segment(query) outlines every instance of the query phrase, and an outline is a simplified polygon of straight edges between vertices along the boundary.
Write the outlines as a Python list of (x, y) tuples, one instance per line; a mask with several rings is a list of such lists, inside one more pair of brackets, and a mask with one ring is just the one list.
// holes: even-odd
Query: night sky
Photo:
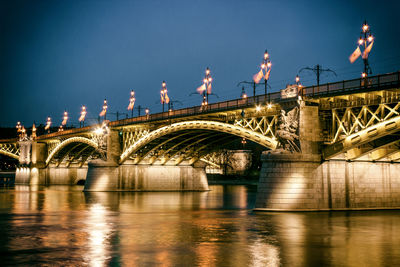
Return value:
[[(210, 103), (239, 97), (241, 89), (236, 86), (238, 82), (250, 79), (258, 71), (265, 48), (269, 51), (273, 65), (269, 83), (275, 92), (294, 82), (294, 77), (302, 67), (319, 65), (335, 70), (339, 77), (323, 75), (321, 83), (360, 77), (363, 66), (361, 58), (351, 65), (348, 58), (356, 47), (363, 21), (367, 20), (376, 39), (370, 57), (370, 63), (374, 74), (392, 72), (400, 69), (400, 26), (399, 19), (400, 1), (258, 1), (254, 0), (238, 1), (133, 1), (124, 0), (118, 1), (84, 0), (80, 1), (0, 0), (0, 126), (14, 127), (18, 120), (27, 127), (45, 122), (49, 115), (55, 126), (61, 123), (64, 110), (68, 111), (71, 118), (67, 124), (77, 124), (81, 105), (87, 105), (89, 121), (97, 117), (105, 97), (109, 104), (109, 119), (115, 120), (114, 112), (126, 112), (131, 88), (136, 91), (136, 105), (149, 107), (151, 113), (160, 112), (159, 95), (162, 80), (166, 81), (170, 98), (181, 101), (183, 105), (176, 104), (175, 108), (201, 104), (201, 97), (197, 95), (189, 96), (201, 84), (206, 66), (210, 67), (214, 79), (213, 90), (220, 98), (210, 97)], [(315, 76), (310, 72), (302, 72), (300, 76), (304, 85), (316, 84)], [(263, 91), (262, 85), (258, 91), (261, 95)], [(251, 94), (252, 89), (248, 88), (246, 93)]]

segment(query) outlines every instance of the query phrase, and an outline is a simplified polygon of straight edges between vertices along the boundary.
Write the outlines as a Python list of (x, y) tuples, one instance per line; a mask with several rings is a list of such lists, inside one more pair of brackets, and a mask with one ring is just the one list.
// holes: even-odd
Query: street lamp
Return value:
[(87, 113), (86, 108), (85, 106), (82, 106), (81, 111), (81, 116), (79, 118), (80, 126), (81, 128), (81, 124), (82, 124), (84, 128), (84, 125), (85, 117)]
[(212, 89), (212, 80), (213, 80), (210, 74), (210, 70), (207, 66), (205, 73), (205, 76), (203, 80), (203, 84), (201, 86), (196, 89), (199, 94), (202, 95), (203, 98), (202, 103), (202, 107), (208, 105), (208, 97), (211, 93)]
[[(364, 70), (362, 74), (362, 78), (367, 78), (368, 74), (372, 74), (372, 70), (369, 64), (368, 59), (369, 54), (372, 48), (374, 42), (374, 38), (370, 30), (370, 26), (368, 25), (366, 21), (364, 21), (358, 42), (358, 45), (355, 51), (350, 55), (349, 60), (352, 63), (356, 61), (359, 56), (362, 56), (363, 61), (364, 65)], [(361, 52), (360, 47), (361, 47), (364, 46), (364, 50), (365, 51)]]
[(269, 79), (271, 68), (272, 65), (269, 59), (269, 53), (265, 49), (263, 64), (262, 62), (261, 68), (265, 70), (264, 81), (265, 79), (265, 95), (267, 95), (267, 82)]
[(300, 83), (300, 77), (297, 75), (296, 74), (295, 80), (297, 87), (298, 91), (303, 98), (303, 89), (301, 84)]
[(210, 74), (210, 70), (208, 66), (206, 69), (205, 75), (206, 74), (204, 79), (204, 83), (206, 86), (205, 95), (206, 93), (206, 99), (207, 105), (209, 101), (208, 98), (209, 94), (211, 94), (211, 91), (212, 87), (211, 89), (212, 78)]
[(64, 114), (63, 119), (61, 126), (68, 124), (67, 123), (68, 117), (68, 114), (65, 110)]
[(50, 128), (52, 121), (51, 123), (51, 119), (49, 116), (47, 119), (46, 125), (44, 129), (49, 131), (47, 132), (50, 133)]
[(106, 115), (108, 107), (107, 102), (107, 101), (108, 100), (104, 99), (102, 110), (99, 115), (100, 117), (104, 116), (104, 120), (106, 120)]
[(166, 103), (168, 104), (170, 100), (169, 99), (167, 92), (166, 82), (164, 80), (162, 83), (162, 88), (160, 92), (162, 107), (162, 112), (164, 112), (164, 104)]
[(247, 94), (246, 94), (244, 86), (242, 86), (241, 98), (244, 99), (246, 99), (247, 98)]
[(17, 132), (17, 134), (20, 141), (21, 139), (22, 126), (20, 122), (18, 121), (16, 126)]
[(133, 90), (131, 90), (129, 102), (128, 108), (126, 109), (131, 110), (131, 119), (133, 116), (133, 110), (136, 98), (135, 100), (135, 94)]
[(253, 82), (254, 80), (253, 89), (253, 93), (255, 97), (255, 93), (256, 85), (257, 84), (264, 78), (265, 82), (265, 95), (267, 95), (268, 82), (270, 75), (271, 68), (272, 64), (269, 58), (270, 56), (267, 50), (266, 49), (264, 55), (260, 70), (258, 73), (253, 76)]

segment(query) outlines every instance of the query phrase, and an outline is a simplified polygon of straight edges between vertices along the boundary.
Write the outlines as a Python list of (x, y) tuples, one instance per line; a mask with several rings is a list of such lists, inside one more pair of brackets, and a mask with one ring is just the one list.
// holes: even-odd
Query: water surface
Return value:
[(212, 185), (209, 192), (169, 192), (127, 193), (109, 192), (83, 193), (80, 186), (60, 186), (40, 187), (18, 186), (0, 189), (0, 249), (2, 265), (89, 266), (356, 266), (394, 266), (400, 264), (400, 211), (390, 211), (283, 213), (256, 213), (252, 211), (255, 201), (256, 190), (255, 186), (229, 185)]

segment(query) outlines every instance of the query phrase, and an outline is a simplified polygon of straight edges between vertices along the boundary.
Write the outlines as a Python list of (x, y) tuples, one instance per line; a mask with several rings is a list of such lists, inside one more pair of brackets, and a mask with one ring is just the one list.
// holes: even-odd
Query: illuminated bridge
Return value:
[(257, 198), (257, 209), (280, 210), (318, 210), (384, 208), (396, 208), (400, 206), (400, 71), (371, 77), (307, 87), (289, 86), (280, 92), (239, 99), (110, 122), (106, 124), (73, 129), (39, 136), (33, 140), (0, 140), (0, 153), (19, 160), (19, 167), (16, 174), (16, 182), (27, 184), (75, 184), (80, 180), (85, 180), (85, 191), (148, 190), (207, 190), (208, 186), (204, 168), (208, 164), (213, 164), (211, 154), (238, 140), (248, 140), (264, 148)]

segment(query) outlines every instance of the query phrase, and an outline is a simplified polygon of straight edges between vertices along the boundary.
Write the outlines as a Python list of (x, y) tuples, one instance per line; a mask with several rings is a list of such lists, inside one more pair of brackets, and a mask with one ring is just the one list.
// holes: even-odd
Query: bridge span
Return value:
[(264, 148), (258, 190), (256, 210), (316, 210), (394, 208), (400, 208), (400, 71), (371, 77), (307, 87), (289, 86), (280, 92), (239, 99), (110, 122), (106, 124), (73, 129), (48, 134), (25, 140), (0, 140), (0, 154), (20, 160), (16, 175), (16, 183), (33, 184), (74, 184), (85, 179), (85, 191), (107, 191), (130, 190), (140, 191), (187, 190), (208, 190), (205, 166), (210, 163), (206, 156), (240, 139), (250, 141)]

